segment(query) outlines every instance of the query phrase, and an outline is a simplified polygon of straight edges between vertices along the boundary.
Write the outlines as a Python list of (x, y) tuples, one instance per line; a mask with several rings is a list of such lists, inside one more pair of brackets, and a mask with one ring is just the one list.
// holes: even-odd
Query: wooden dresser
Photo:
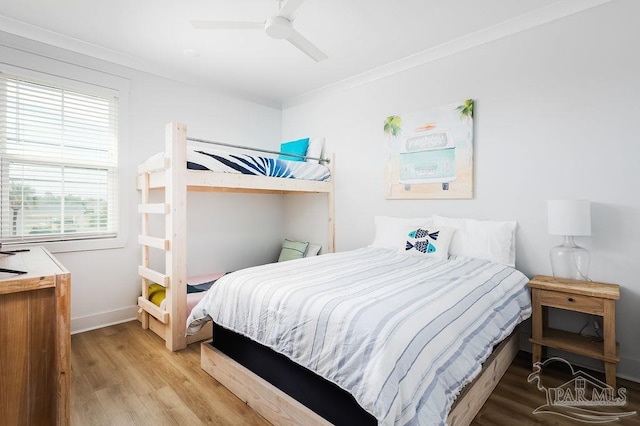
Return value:
[(43, 247), (35, 247), (11, 256), (0, 255), (0, 268), (27, 271), (21, 275), (0, 272), (0, 423), (8, 425), (69, 425), (70, 414), (70, 273)]

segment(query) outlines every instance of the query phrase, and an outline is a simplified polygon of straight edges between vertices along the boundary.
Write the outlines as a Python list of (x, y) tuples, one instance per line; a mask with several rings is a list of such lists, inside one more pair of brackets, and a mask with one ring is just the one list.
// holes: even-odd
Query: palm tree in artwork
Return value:
[(395, 137), (399, 135), (401, 131), (402, 120), (400, 116), (392, 115), (385, 118), (384, 126), (383, 130), (385, 134), (389, 135), (389, 137)]
[(457, 107), (456, 110), (459, 111), (461, 118), (473, 119), (474, 100), (472, 99), (466, 99), (463, 104)]
[(400, 135), (402, 131), (402, 117), (395, 115), (391, 115), (385, 118), (383, 131), (388, 137), (388, 147), (389, 151), (388, 153), (387, 176), (387, 196), (391, 196), (393, 187), (393, 156), (392, 139)]
[(474, 111), (474, 99), (466, 99), (464, 103), (456, 108), (459, 113), (461, 120), (465, 121), (468, 127), (467, 136), (467, 167), (471, 167), (472, 155), (472, 137), (471, 133), (472, 129), (472, 123)]

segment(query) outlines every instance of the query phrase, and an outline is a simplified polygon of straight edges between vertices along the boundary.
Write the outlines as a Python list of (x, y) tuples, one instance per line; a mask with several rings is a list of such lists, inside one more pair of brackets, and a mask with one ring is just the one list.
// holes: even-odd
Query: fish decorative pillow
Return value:
[(423, 226), (412, 230), (406, 235), (406, 243), (403, 252), (408, 255), (422, 257), (432, 257), (440, 259), (447, 259), (449, 245), (455, 229), (446, 227)]

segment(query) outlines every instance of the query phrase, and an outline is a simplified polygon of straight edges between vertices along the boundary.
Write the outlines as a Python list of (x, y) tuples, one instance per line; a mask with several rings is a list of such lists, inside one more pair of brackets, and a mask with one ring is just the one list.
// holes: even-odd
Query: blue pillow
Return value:
[[(287, 154), (295, 154), (303, 156), (306, 155), (307, 150), (309, 142), (309, 138), (299, 139), (299, 140), (282, 143), (280, 147), (280, 152)], [(280, 154), (278, 158), (282, 160), (295, 161), (304, 161), (304, 158), (285, 155)]]

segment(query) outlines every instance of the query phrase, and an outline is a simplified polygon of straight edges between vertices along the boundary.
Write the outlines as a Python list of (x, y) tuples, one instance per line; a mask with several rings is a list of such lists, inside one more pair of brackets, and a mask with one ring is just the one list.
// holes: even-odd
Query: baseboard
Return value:
[(632, 358), (626, 357), (621, 357), (616, 374), (618, 377), (635, 382), (640, 383), (640, 360)]
[(137, 306), (133, 306), (86, 316), (73, 318), (71, 320), (71, 334), (75, 334), (129, 321), (136, 319)]
[[(591, 358), (586, 357), (552, 349), (548, 349), (548, 356), (557, 356), (565, 359), (573, 365), (577, 367), (586, 368), (603, 373), (604, 367), (602, 362)], [(621, 357), (616, 373), (617, 377), (635, 382), (640, 383), (640, 360), (627, 357)], [(532, 353), (532, 347), (529, 341), (530, 335), (528, 332), (521, 332), (519, 338), (519, 349), (525, 352)]]

